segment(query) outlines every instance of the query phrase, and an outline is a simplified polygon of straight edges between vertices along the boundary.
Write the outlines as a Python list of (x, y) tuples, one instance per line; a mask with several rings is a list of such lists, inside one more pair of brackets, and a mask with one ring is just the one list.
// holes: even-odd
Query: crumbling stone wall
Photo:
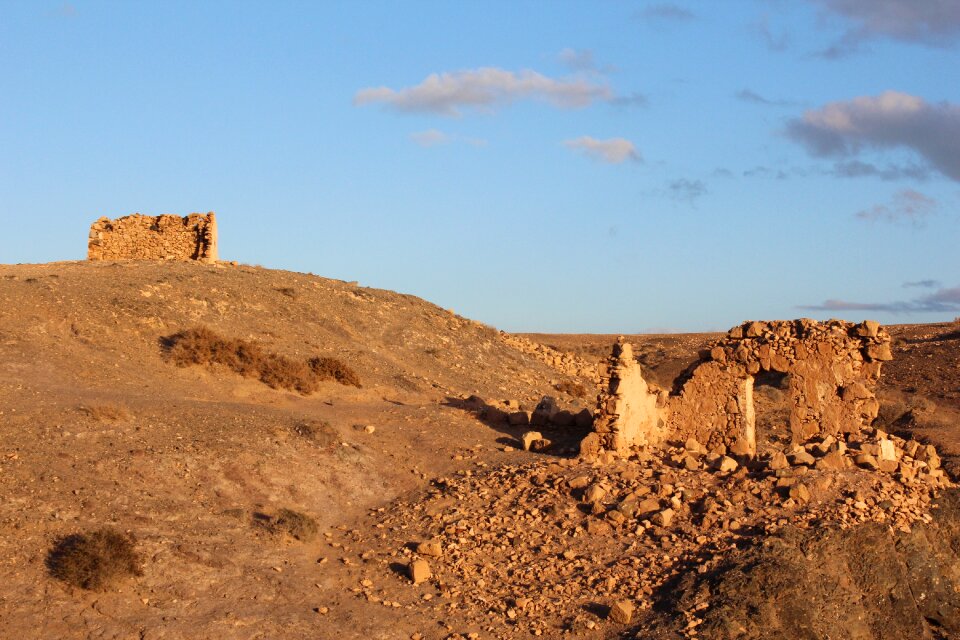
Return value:
[[(833, 319), (823, 323), (808, 319), (787, 321), (749, 322), (736, 326), (704, 352), (674, 395), (635, 381), (642, 378), (638, 364), (625, 362), (624, 353), (633, 359), (629, 345), (615, 344), (608, 378), (598, 398), (594, 429), (597, 435), (585, 440), (581, 450), (589, 453), (597, 448), (621, 453), (632, 446), (647, 444), (667, 438), (680, 441), (692, 438), (711, 449), (721, 447), (736, 454), (753, 456), (756, 452), (756, 422), (753, 401), (754, 376), (766, 371), (786, 375), (791, 406), (789, 424), (792, 441), (799, 444), (817, 436), (826, 437), (858, 431), (875, 419), (880, 406), (872, 391), (879, 378), (882, 362), (892, 359), (889, 336), (874, 320), (855, 324)], [(651, 397), (656, 401), (651, 416)]]
[(660, 411), (667, 394), (650, 387), (644, 379), (639, 365), (634, 357), (632, 347), (621, 337), (615, 345), (601, 379), (601, 391), (598, 397), (598, 410), (594, 420), (594, 430), (581, 445), (581, 450), (607, 450), (625, 454), (631, 446), (662, 443), (667, 433)]
[(216, 222), (214, 212), (204, 214), (194, 213), (184, 217), (173, 215), (150, 216), (135, 214), (113, 220), (103, 217), (94, 222), (90, 229), (88, 245), (88, 260), (196, 260), (206, 262), (214, 262), (218, 259)]

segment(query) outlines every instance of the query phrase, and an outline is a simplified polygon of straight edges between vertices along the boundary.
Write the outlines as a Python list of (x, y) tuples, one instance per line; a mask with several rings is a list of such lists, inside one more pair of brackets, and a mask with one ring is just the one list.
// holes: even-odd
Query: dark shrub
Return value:
[(58, 539), (47, 555), (46, 564), (52, 576), (73, 586), (91, 590), (101, 591), (108, 589), (123, 578), (142, 575), (141, 559), (135, 550), (135, 542), (132, 536), (125, 535), (109, 528), (103, 528), (87, 534), (75, 534)]
[(330, 357), (314, 357), (309, 360), (309, 365), (314, 374), (321, 380), (334, 380), (341, 384), (361, 388), (361, 383), (359, 377), (347, 364), (338, 359)]

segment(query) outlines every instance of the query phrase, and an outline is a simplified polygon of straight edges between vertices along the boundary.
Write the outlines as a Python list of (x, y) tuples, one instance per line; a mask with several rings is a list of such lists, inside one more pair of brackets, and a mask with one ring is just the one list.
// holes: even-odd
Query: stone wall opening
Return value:
[(891, 359), (889, 335), (873, 320), (857, 324), (834, 320), (823, 323), (808, 319), (787, 321), (751, 322), (735, 327), (703, 353), (699, 361), (679, 377), (671, 393), (644, 382), (637, 363), (625, 361), (625, 354), (633, 355), (629, 345), (619, 340), (609, 364), (610, 372), (604, 380), (595, 415), (596, 438), (585, 442), (584, 451), (606, 450), (618, 453), (666, 439), (682, 442), (692, 439), (708, 448), (750, 457), (757, 455), (758, 423), (756, 389), (760, 389), (759, 427), (774, 431), (761, 433), (761, 441), (802, 443), (814, 437), (836, 436), (857, 431), (870, 424), (876, 416), (879, 405), (872, 390), (879, 377), (881, 362)]

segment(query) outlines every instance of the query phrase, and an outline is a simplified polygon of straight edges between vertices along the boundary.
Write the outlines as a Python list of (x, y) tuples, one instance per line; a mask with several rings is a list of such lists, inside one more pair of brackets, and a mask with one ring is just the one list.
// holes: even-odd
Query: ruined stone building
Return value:
[(726, 336), (713, 344), (689, 370), (674, 390), (659, 389), (647, 384), (628, 344), (618, 342), (607, 364), (594, 421), (594, 432), (583, 441), (580, 449), (587, 454), (603, 450), (626, 453), (632, 446), (693, 439), (711, 449), (721, 445), (738, 455), (755, 455), (757, 438), (753, 391), (757, 376), (783, 376), (790, 404), (789, 431), (793, 442), (800, 443), (817, 436), (829, 436), (857, 431), (874, 421), (880, 406), (873, 392), (883, 361), (892, 359), (889, 335), (873, 320), (856, 324), (835, 320), (821, 323), (807, 318), (791, 321), (749, 322), (731, 329)]
[(88, 244), (88, 260), (193, 260), (211, 263), (218, 260), (216, 222), (214, 212), (204, 214), (194, 213), (183, 217), (172, 215), (150, 216), (135, 214), (113, 220), (103, 217), (94, 222), (90, 230)]

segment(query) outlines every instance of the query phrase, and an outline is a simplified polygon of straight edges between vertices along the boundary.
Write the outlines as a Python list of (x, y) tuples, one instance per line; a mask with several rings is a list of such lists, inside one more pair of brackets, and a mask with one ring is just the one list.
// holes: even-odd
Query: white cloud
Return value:
[(906, 148), (915, 152), (932, 167), (953, 180), (960, 181), (960, 106), (945, 102), (931, 104), (918, 97), (894, 91), (888, 91), (876, 97), (859, 97), (849, 101), (830, 103), (819, 109), (805, 111), (803, 116), (788, 123), (787, 134), (796, 141), (804, 145), (812, 155), (824, 157), (850, 158), (861, 154), (865, 148), (885, 149)]
[(564, 145), (594, 159), (613, 164), (619, 164), (627, 161), (642, 162), (642, 157), (632, 142), (623, 138), (613, 138), (605, 140), (601, 140), (588, 136), (583, 136), (575, 139), (564, 141)]
[(553, 79), (531, 70), (512, 71), (489, 67), (477, 69), (432, 74), (415, 86), (399, 89), (384, 87), (365, 88), (356, 93), (353, 104), (361, 105), (380, 103), (399, 111), (435, 113), (448, 116), (460, 116), (460, 109), (469, 107), (490, 110), (497, 106), (508, 104), (524, 99), (543, 100), (555, 106), (566, 108), (586, 107), (595, 101), (611, 99), (612, 94), (607, 86), (586, 78)]
[(870, 221), (897, 222), (907, 222), (915, 226), (920, 226), (924, 223), (926, 218), (935, 213), (938, 207), (937, 201), (921, 193), (911, 189), (904, 189), (895, 194), (890, 204), (879, 204), (867, 209), (858, 212), (854, 215), (860, 219)]

